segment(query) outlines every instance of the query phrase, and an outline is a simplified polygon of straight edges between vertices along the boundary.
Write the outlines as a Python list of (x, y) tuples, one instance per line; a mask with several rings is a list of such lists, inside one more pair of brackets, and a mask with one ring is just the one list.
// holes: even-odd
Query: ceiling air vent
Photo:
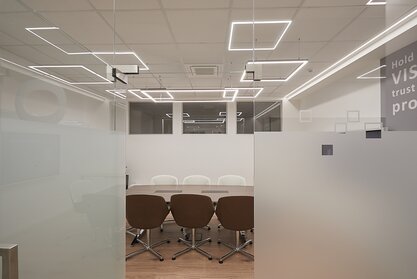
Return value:
[(220, 73), (220, 65), (188, 65), (188, 72), (190, 77), (218, 77)]

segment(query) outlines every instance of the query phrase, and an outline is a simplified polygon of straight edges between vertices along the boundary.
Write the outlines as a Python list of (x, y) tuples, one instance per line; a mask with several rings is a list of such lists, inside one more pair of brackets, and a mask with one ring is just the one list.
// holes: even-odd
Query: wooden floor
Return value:
[[(126, 279), (153, 278), (176, 278), (180, 279), (221, 278), (253, 278), (254, 270), (254, 262), (242, 255), (237, 254), (228, 259), (222, 264), (218, 264), (218, 258), (228, 253), (231, 250), (223, 245), (216, 244), (219, 238), (231, 244), (235, 242), (234, 232), (223, 229), (219, 230), (217, 228), (218, 221), (214, 218), (210, 224), (212, 230), (198, 230), (198, 239), (203, 233), (203, 238), (211, 237), (212, 242), (201, 246), (202, 249), (213, 255), (213, 260), (209, 260), (196, 252), (192, 251), (179, 257), (175, 260), (170, 259), (173, 254), (187, 247), (177, 242), (177, 238), (181, 236), (180, 228), (176, 224), (172, 223), (164, 225), (164, 231), (153, 230), (152, 235), (152, 242), (156, 242), (160, 240), (168, 239), (172, 241), (168, 244), (163, 244), (155, 249), (166, 259), (164, 261), (160, 261), (148, 252), (133, 257), (127, 260), (126, 265)], [(129, 253), (135, 250), (142, 248), (140, 243), (131, 248), (130, 243), (133, 238), (127, 234), (126, 241), (126, 252)], [(249, 253), (253, 254), (253, 245), (249, 245), (246, 249)], [(247, 238), (253, 240), (253, 234), (248, 231)]]

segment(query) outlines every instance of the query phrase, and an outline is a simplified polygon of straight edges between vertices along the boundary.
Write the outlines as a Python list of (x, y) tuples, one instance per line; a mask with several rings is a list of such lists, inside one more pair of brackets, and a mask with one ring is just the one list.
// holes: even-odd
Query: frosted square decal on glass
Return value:
[(360, 111), (347, 111), (347, 121), (350, 122), (359, 122), (360, 120)]

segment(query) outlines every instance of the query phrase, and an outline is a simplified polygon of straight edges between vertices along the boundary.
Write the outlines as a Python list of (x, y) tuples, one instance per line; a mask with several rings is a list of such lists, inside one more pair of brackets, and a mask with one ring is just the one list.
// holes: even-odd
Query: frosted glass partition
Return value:
[[(417, 132), (382, 132), (382, 139), (366, 139), (364, 131), (344, 134), (330, 133), (291, 132), (279, 133), (255, 133), (255, 278), (316, 279), (390, 279), (394, 278), (409, 279), (417, 279), (417, 177), (416, 173), (417, 159)], [(322, 155), (322, 145), (333, 145), (333, 155)]]
[(39, 279), (52, 278), (56, 279), (91, 278), (111, 279), (124, 278), (124, 205), (125, 201), (124, 182), (124, 132), (116, 132), (111, 128), (114, 121), (114, 104), (104, 99), (80, 94), (67, 87), (44, 79), (3, 62), (1, 66), (0, 87), (0, 243), (15, 243), (19, 245), (19, 273), (21, 279)]

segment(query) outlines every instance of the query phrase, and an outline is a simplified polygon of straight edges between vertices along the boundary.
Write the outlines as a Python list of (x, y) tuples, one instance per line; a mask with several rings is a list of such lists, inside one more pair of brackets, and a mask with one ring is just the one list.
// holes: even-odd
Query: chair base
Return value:
[(127, 231), (128, 234), (134, 236), (130, 245), (131, 246), (133, 247), (135, 244), (140, 243), (139, 239), (143, 236), (144, 230), (142, 229), (138, 229), (136, 234), (130, 231)]
[(191, 234), (191, 240), (189, 241), (179, 237), (178, 241), (183, 243), (188, 246), (188, 247), (176, 253), (172, 256), (172, 260), (174, 260), (178, 257), (187, 253), (194, 250), (195, 251), (206, 257), (210, 260), (212, 260), (212, 255), (201, 249), (200, 246), (206, 243), (211, 242), (211, 238), (207, 238), (201, 241), (197, 242), (195, 240), (195, 228), (193, 228)]
[(248, 246), (246, 245), (252, 244), (252, 240), (248, 240), (241, 245), (239, 245), (240, 243), (240, 233), (238, 230), (236, 233), (236, 246), (230, 245), (232, 244), (225, 243), (220, 240), (218, 240), (218, 244), (222, 244), (227, 247), (231, 249), (232, 251), (223, 256), (219, 259), (219, 263), (221, 264), (227, 259), (233, 255), (237, 253), (239, 253), (251, 259), (252, 260), (254, 260), (254, 256), (251, 254), (242, 249)]
[(146, 230), (147, 239), (147, 243), (146, 244), (143, 240), (142, 242), (138, 237), (135, 237), (134, 241), (140, 243), (144, 246), (144, 248), (140, 250), (132, 252), (127, 255), (126, 256), (126, 260), (136, 255), (137, 255), (141, 254), (145, 252), (149, 252), (159, 259), (161, 261), (165, 260), (164, 259), (161, 254), (160, 254), (153, 249), (165, 243), (170, 243), (170, 240), (163, 240), (153, 244), (150, 244), (150, 229)]

